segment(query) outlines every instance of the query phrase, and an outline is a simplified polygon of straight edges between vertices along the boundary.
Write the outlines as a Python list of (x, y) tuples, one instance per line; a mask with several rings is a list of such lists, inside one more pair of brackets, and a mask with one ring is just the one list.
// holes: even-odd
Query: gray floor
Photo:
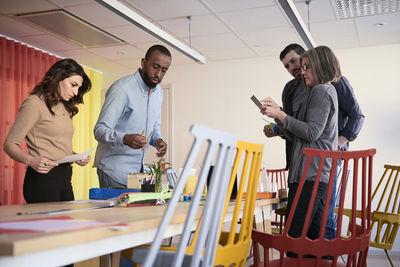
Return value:
[[(370, 267), (391, 267), (390, 263), (387, 258), (386, 255), (368, 255), (367, 260), (367, 266)], [(393, 263), (395, 267), (400, 267), (400, 256), (395, 255), (397, 256), (390, 255)], [(246, 262), (245, 266), (247, 267), (249, 266), (254, 262), (252, 261), (254, 260), (250, 259)], [(277, 255), (273, 258), (278, 258), (278, 255)]]
[[(383, 267), (389, 267), (391, 266), (386, 256), (387, 255), (368, 255), (367, 262), (368, 267), (372, 267), (376, 266)], [(394, 266), (400, 267), (400, 256), (395, 256), (391, 255), (392, 263), (393, 261)]]

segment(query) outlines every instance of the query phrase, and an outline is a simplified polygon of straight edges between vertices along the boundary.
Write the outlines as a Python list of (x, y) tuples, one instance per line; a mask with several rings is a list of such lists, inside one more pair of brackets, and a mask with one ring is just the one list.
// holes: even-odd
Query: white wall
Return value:
[[(196, 123), (226, 131), (236, 134), (239, 140), (261, 143), (265, 144), (264, 159), (267, 168), (280, 168), (285, 166), (284, 143), (280, 138), (266, 139), (262, 131), (264, 123), (256, 106), (251, 102), (250, 98), (253, 93), (260, 99), (269, 96), (273, 97), (280, 105), (283, 86), (291, 77), (283, 67), (277, 56), (275, 57), (206, 63), (205, 65), (196, 64), (172, 66), (164, 78), (163, 82), (172, 84), (174, 89), (174, 112), (175, 168), (181, 167), (193, 140), (188, 131), (191, 124)], [(400, 109), (399, 104), (400, 76), (400, 44), (393, 45), (339, 50), (334, 51), (340, 60), (343, 74), (348, 78), (354, 89), (360, 105), (366, 117), (364, 126), (357, 140), (350, 145), (352, 150), (371, 148), (376, 148), (377, 152), (374, 162), (374, 180), (379, 179), (382, 173), (384, 164), (400, 165), (400, 143), (397, 139), (400, 131)], [(105, 74), (105, 83), (106, 88), (114, 80), (124, 75), (123, 73)], [(400, 240), (397, 240), (394, 249), (400, 253)], [(132, 66), (132, 71), (128, 70), (125, 74), (135, 71), (140, 62), (136, 66)]]

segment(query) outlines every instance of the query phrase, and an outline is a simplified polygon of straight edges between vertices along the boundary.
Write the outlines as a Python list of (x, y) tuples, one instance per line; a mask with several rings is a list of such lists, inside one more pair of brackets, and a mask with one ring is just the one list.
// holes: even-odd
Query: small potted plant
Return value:
[(150, 164), (146, 164), (146, 165), (149, 169), (149, 172), (151, 175), (155, 180), (155, 192), (161, 192), (162, 188), (162, 176), (167, 170), (171, 169), (171, 165), (170, 163), (165, 161), (165, 159), (161, 158), (159, 160), (154, 162)]

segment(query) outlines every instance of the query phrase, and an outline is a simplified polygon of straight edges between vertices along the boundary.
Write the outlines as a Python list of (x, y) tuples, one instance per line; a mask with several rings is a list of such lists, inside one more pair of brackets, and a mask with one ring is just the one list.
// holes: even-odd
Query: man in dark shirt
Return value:
[[(362, 127), (364, 120), (364, 116), (359, 106), (351, 86), (347, 79), (342, 75), (338, 83), (332, 83), (337, 92), (339, 106), (338, 123), (339, 136), (338, 137), (339, 150), (345, 151), (348, 150), (349, 142), (355, 140)], [(280, 59), (286, 69), (294, 78), (285, 85), (282, 95), (283, 111), (290, 116), (297, 117), (298, 112), (307, 99), (309, 92), (302, 82), (300, 55), (305, 52), (304, 48), (297, 44), (290, 44), (281, 51), (280, 55)], [(335, 177), (334, 188), (332, 196), (326, 229), (325, 237), (330, 239), (336, 236), (336, 222), (334, 210), (335, 206), (335, 190), (337, 177)], [(277, 121), (278, 126), (277, 131), (273, 132), (267, 124), (264, 128), (264, 132), (267, 137), (280, 136), (286, 140), (286, 168), (288, 171), (290, 162), (292, 144), (290, 140), (284, 137), (279, 129), (280, 122)]]

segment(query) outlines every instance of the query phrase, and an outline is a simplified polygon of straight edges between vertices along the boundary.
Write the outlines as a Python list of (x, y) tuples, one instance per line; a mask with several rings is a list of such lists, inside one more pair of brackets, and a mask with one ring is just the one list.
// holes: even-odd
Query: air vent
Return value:
[(345, 19), (358, 17), (365, 16), (376, 15), (388, 13), (399, 12), (400, 10), (400, 0), (334, 0), (335, 2), (338, 13), (340, 19)]
[(22, 14), (16, 15), (24, 20), (25, 20), (57, 35), (84, 47), (92, 47), (107, 46), (117, 44), (125, 43), (124, 41), (104, 31), (80, 18), (64, 10), (60, 9), (61, 10), (54, 10), (34, 13)]

